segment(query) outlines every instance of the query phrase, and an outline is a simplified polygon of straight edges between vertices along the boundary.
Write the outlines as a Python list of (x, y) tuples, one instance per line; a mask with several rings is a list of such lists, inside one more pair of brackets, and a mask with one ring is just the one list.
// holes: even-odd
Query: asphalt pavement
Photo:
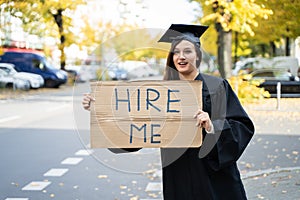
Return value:
[[(279, 101), (275, 98), (258, 101), (257, 103), (243, 105), (255, 124), (256, 131), (255, 135), (245, 152), (239, 160), (238, 163), (241, 173), (242, 178), (247, 194), (249, 200), (261, 199), (278, 200), (300, 200), (300, 163), (299, 159), (300, 149), (300, 98), (286, 98)], [(161, 192), (161, 171), (158, 170), (148, 171), (149, 179), (154, 181), (152, 185), (147, 185), (155, 192), (149, 192), (150, 199), (159, 199)], [(14, 94), (13, 98), (19, 98), (28, 94), (22, 93), (20, 94)], [(44, 89), (32, 92), (41, 94), (50, 90)], [(71, 88), (63, 87), (59, 90), (68, 90)], [(128, 197), (128, 199), (135, 200), (133, 195), (133, 198)], [(6, 99), (7, 97), (0, 96), (2, 99)], [(160, 169), (157, 165), (155, 168)]]
[[(283, 98), (279, 100), (275, 98), (262, 100), (258, 103), (249, 104), (245, 105), (245, 108), (255, 124), (256, 129), (256, 133), (250, 145), (241, 159), (244, 160), (251, 160), (252, 152), (256, 151), (261, 152), (261, 166), (253, 166), (251, 162), (246, 162), (242, 163), (239, 161), (240, 167), (244, 169), (241, 170), (243, 181), (249, 200), (259, 199), (272, 200), (300, 200), (300, 165), (299, 161), (300, 147), (300, 98)], [(273, 163), (278, 160), (276, 164)]]
[(248, 176), (243, 178), (244, 185), (246, 189), (247, 193), (249, 199), (253, 199), (284, 200), (300, 200), (300, 170), (298, 166), (294, 168), (289, 168), (277, 170), (270, 170), (262, 171), (257, 174), (253, 173), (248, 174)]

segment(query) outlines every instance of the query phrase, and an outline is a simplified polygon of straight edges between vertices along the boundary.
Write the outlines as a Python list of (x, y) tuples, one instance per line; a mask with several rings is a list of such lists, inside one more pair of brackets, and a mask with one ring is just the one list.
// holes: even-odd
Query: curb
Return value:
[(272, 169), (261, 170), (250, 172), (246, 173), (248, 174), (241, 175), (242, 180), (244, 180), (255, 177), (262, 176), (268, 176), (272, 174), (280, 173), (285, 172), (289, 172), (299, 170), (300, 172), (300, 167), (286, 167), (288, 168)]

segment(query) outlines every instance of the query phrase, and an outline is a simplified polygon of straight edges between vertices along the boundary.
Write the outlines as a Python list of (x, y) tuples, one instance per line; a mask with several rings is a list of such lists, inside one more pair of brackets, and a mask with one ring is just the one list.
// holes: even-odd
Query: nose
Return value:
[(181, 59), (185, 59), (185, 57), (184, 52), (180, 52), (179, 55), (180, 60)]

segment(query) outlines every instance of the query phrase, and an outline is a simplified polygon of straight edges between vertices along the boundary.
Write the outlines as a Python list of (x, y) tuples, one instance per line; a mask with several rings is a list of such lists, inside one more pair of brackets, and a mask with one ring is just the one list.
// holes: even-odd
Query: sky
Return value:
[(144, 21), (146, 27), (155, 28), (165, 28), (170, 26), (170, 24), (175, 23), (193, 23), (191, 22), (195, 19), (195, 15), (194, 8), (195, 10), (197, 4), (192, 4), (190, 3), (186, 0), (144, 0), (147, 5), (148, 8), (143, 12), (145, 20), (145, 23)]
[[(191, 3), (187, 0), (87, 0), (89, 6), (84, 6), (80, 12), (85, 15), (88, 13), (89, 19), (91, 24), (98, 24), (99, 21), (106, 22), (111, 22), (115, 24), (122, 23), (122, 20), (126, 20), (126, 24), (138, 24), (140, 28), (148, 28), (158, 30), (158, 29), (165, 30), (169, 28), (171, 24), (177, 23), (188, 24), (192, 24), (195, 19), (195, 16), (199, 16), (201, 14), (201, 10), (196, 2)], [(68, 48), (66, 53), (75, 57), (87, 57), (86, 53), (79, 51), (78, 47), (70, 46), (72, 47)], [(80, 20), (76, 20), (80, 23)]]
[(188, 0), (116, 0), (104, 1), (90, 0), (91, 6), (93, 10), (91, 15), (95, 18), (101, 18), (107, 21), (113, 21), (117, 23), (125, 19), (127, 22), (132, 23), (136, 22), (136, 23), (140, 24), (145, 28), (167, 28), (173, 23), (180, 23), (191, 24), (195, 19), (195, 15), (199, 15), (201, 9), (199, 8), (198, 4), (194, 2), (192, 3), (188, 2)]

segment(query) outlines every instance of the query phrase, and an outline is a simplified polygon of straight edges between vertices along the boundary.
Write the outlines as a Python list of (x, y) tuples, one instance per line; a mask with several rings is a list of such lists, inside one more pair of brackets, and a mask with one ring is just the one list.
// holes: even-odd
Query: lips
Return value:
[(187, 65), (189, 63), (187, 62), (180, 62), (177, 64), (182, 65)]

